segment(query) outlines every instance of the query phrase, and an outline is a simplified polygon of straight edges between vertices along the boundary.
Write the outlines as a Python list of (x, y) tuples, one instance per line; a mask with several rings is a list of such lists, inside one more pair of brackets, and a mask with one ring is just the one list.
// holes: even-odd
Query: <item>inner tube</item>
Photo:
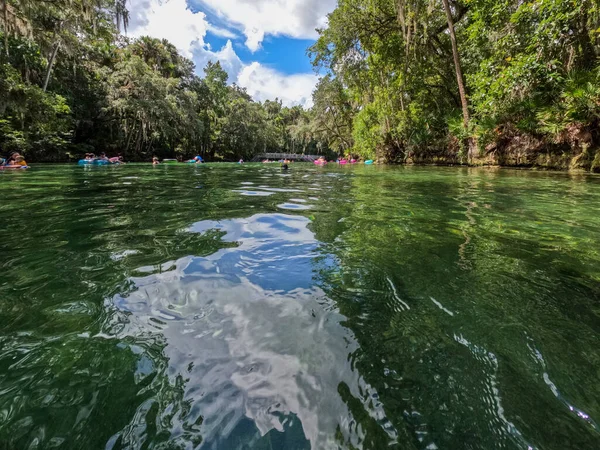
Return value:
[(0, 170), (7, 169), (13, 170), (22, 169), (28, 169), (31, 167), (27, 166), (21, 166), (12, 165), (8, 166), (0, 166)]
[(105, 160), (87, 160), (83, 159), (85, 160), (79, 160), (78, 165), (97, 165), (102, 166), (110, 164), (109, 161)]
[(346, 160), (340, 160), (339, 163), (340, 165), (344, 165), (348, 164), (348, 161)]
[(375, 162), (372, 160), (368, 160), (364, 162), (366, 163), (364, 164), (369, 165), (371, 165)]
[(314, 162), (315, 165), (323, 166), (327, 164), (327, 162), (325, 161), (317, 161), (319, 160), (315, 161)]

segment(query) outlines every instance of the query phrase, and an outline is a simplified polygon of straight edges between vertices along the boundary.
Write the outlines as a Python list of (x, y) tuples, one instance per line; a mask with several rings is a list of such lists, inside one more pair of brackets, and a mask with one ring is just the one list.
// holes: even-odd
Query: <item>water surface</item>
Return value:
[(26, 172), (0, 172), (0, 318), (0, 448), (13, 449), (464, 449), (600, 449), (600, 178), (594, 176), (462, 168), (294, 167), (289, 172), (263, 165), (144, 166), (128, 165), (120, 167), (38, 166)]

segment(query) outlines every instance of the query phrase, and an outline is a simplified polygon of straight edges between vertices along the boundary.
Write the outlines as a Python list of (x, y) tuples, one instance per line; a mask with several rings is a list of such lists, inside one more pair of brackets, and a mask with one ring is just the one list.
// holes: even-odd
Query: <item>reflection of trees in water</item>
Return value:
[[(15, 286), (1, 285), (0, 406), (0, 441), (14, 448), (26, 448), (36, 439), (43, 445), (125, 448), (153, 444), (231, 448), (246, 443), (256, 448), (306, 448), (334, 437), (341, 448), (425, 447), (434, 441), (439, 447), (518, 447), (525, 442), (556, 449), (568, 435), (571, 445), (591, 448), (595, 439), (594, 422), (600, 415), (595, 375), (600, 359), (596, 344), (599, 323), (590, 311), (599, 298), (594, 209), (582, 210), (573, 199), (589, 202), (589, 192), (572, 186), (558, 205), (554, 180), (533, 179), (524, 175), (470, 173), (456, 183), (455, 172), (407, 172), (406, 178), (383, 171), (366, 176), (326, 176), (309, 185), (319, 199), (308, 227), (317, 237), (289, 237), (248, 248), (241, 239), (226, 239), (227, 230), (209, 227), (197, 234), (185, 232), (199, 218), (198, 205), (212, 205), (199, 216), (221, 223), (247, 212), (247, 200), (232, 192), (244, 177), (232, 173), (198, 176), (196, 198), (187, 191), (197, 175), (190, 171), (182, 182), (181, 172), (161, 172), (166, 178), (130, 180), (116, 172), (112, 181), (91, 171), (74, 173), (64, 183), (61, 201), (45, 202), (50, 192), (31, 193), (31, 220), (14, 222), (30, 264), (11, 260), (18, 254), (0, 246), (8, 261), (4, 271)], [(256, 213), (273, 210), (283, 196), (252, 198)], [(286, 369), (278, 376), (293, 383), (279, 386), (270, 380), (274, 366)], [(276, 392), (286, 392), (279, 408), (268, 409)], [(214, 404), (231, 406), (218, 412), (210, 408)], [(152, 309), (136, 309), (136, 299)], [(52, 227), (44, 226), (44, 218), (53, 217)], [(291, 187), (287, 180), (271, 186)], [(306, 231), (306, 219), (295, 228)]]
[[(11, 341), (5, 340), (0, 370), (2, 387), (0, 402), (3, 406), (2, 426), (0, 430), (0, 442), (8, 448), (48, 448), (62, 444), (67, 448), (103, 448), (113, 432), (123, 427), (134, 413), (138, 404), (151, 396), (142, 390), (149, 380), (140, 369), (140, 360), (128, 345), (114, 340), (73, 335), (58, 338), (16, 337)], [(161, 356), (159, 351), (148, 361), (160, 361)], [(149, 340), (139, 345), (151, 345)]]
[[(159, 273), (171, 269), (164, 262), (190, 254), (207, 255), (237, 244), (221, 242), (219, 233), (193, 234), (182, 231), (198, 218), (198, 203), (212, 204), (215, 209), (205, 214), (235, 215), (244, 200), (229, 191), (226, 184), (239, 182), (239, 178), (225, 173), (199, 172), (190, 167), (185, 171), (140, 172), (108, 168), (85, 171), (78, 168), (54, 168), (33, 172), (25, 184), (2, 194), (7, 203), (3, 205), (2, 224), (18, 233), (19, 246), (4, 237), (0, 242), (0, 252), (3, 256), (3, 282), (0, 287), (0, 348), (0, 447), (28, 448), (30, 444), (42, 446), (62, 445), (68, 448), (103, 448), (113, 435), (113, 445), (132, 442), (141, 435), (153, 436), (174, 420), (166, 413), (162, 427), (155, 424), (153, 417), (173, 403), (181, 404), (180, 410), (186, 409), (179, 388), (166, 377), (165, 343), (158, 334), (149, 333), (116, 338), (129, 321), (128, 316), (103, 303), (118, 292), (126, 295), (137, 288), (129, 279), (140, 269)], [(218, 196), (196, 188), (201, 185), (220, 185)], [(154, 397), (156, 392), (164, 392), (162, 410)], [(30, 207), (23, 215), (22, 198), (26, 198)]]
[[(594, 361), (599, 355), (593, 342), (597, 327), (589, 313), (592, 299), (598, 298), (600, 290), (585, 272), (585, 260), (598, 265), (594, 252), (581, 253), (578, 241), (556, 231), (562, 229), (560, 212), (549, 208), (555, 197), (550, 192), (559, 188), (550, 180), (535, 185), (525, 176), (471, 171), (464, 178), (444, 175), (396, 177), (392, 186), (384, 174), (367, 179), (355, 178), (349, 194), (356, 204), (336, 211), (338, 215), (317, 214), (314, 230), (344, 228), (340, 234), (326, 246), (339, 264), (323, 265), (318, 283), (339, 308), (359, 345), (352, 357), (354, 367), (377, 392), (386, 416), (398, 431), (400, 448), (425, 447), (431, 443), (447, 448), (462, 447), (485, 448), (493, 442), (499, 447), (517, 448), (533, 444), (557, 449), (574, 439), (584, 448), (595, 441), (594, 419), (600, 412), (586, 393), (598, 390), (587, 370), (591, 353)], [(367, 434), (362, 446), (374, 449), (385, 425), (376, 426), (366, 414), (369, 398), (344, 396), (353, 404), (353, 414)], [(547, 368), (534, 361), (543, 342), (543, 354), (553, 356), (553, 377), (561, 378), (560, 395), (556, 395), (548, 379)], [(542, 239), (550, 232), (557, 241), (548, 246)], [(541, 223), (545, 227), (539, 235), (532, 224)], [(561, 208), (573, 209), (572, 202), (562, 202)], [(583, 257), (579, 262), (572, 259), (575, 253)], [(563, 392), (570, 392), (566, 405)]]

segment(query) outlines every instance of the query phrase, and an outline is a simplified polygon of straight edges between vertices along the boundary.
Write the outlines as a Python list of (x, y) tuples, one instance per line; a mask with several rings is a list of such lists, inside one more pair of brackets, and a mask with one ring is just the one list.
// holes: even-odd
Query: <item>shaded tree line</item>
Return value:
[(567, 153), (584, 166), (600, 169), (598, 124), (600, 117), (600, 10), (595, 0), (535, 0), (528, 2), (509, 0), (339, 0), (337, 8), (329, 15), (327, 28), (319, 30), (320, 39), (308, 50), (314, 66), (326, 72), (315, 93), (315, 119), (328, 129), (332, 143), (363, 157), (397, 162), (444, 159), (451, 161), (493, 160), (502, 162), (501, 154), (520, 144), (524, 152), (541, 150), (560, 155)]
[(228, 76), (219, 63), (208, 63), (201, 78), (197, 74), (193, 62), (181, 56), (169, 41), (145, 37), (133, 40), (124, 36), (129, 16), (125, 0), (54, 0), (50, 2), (30, 0), (0, 0), (0, 143), (0, 154), (15, 151), (25, 154), (28, 161), (68, 161), (88, 152), (120, 153), (128, 160), (147, 160), (153, 156), (186, 158), (199, 154), (210, 160), (236, 160), (267, 151), (323, 153), (330, 149), (316, 128), (312, 113), (299, 106), (285, 108), (280, 100), (255, 102), (242, 87), (228, 84)]

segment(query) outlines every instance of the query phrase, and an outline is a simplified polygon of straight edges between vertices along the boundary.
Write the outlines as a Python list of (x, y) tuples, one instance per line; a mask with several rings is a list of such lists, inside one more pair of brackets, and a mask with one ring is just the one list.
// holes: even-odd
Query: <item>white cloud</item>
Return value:
[(238, 37), (238, 35), (237, 35), (231, 31), (225, 28), (223, 28), (210, 24), (208, 30), (213, 34), (217, 36), (229, 39), (234, 39)]
[(185, 57), (191, 57), (193, 47), (204, 46), (204, 38), (209, 27), (205, 14), (201, 12), (192, 12), (188, 7), (186, 0), (171, 0), (167, 1), (155, 0), (131, 0), (128, 5), (131, 12), (131, 21), (128, 34), (134, 37), (147, 36), (169, 40)]
[[(250, 95), (257, 101), (279, 98), (287, 106), (300, 105), (306, 107), (312, 106), (312, 93), (318, 78), (311, 73), (286, 75), (256, 62), (245, 65), (236, 53), (231, 40), (237, 36), (231, 31), (209, 23), (206, 14), (201, 11), (194, 12), (189, 7), (190, 0), (129, 0), (128, 4), (131, 16), (128, 34), (133, 37), (148, 36), (169, 40), (185, 56), (192, 59), (196, 65), (198, 74), (203, 77), (203, 69), (209, 61), (220, 61), (224, 69), (229, 75), (229, 82), (245, 87)], [(225, 19), (225, 25), (233, 21), (244, 28), (249, 48), (257, 50), (266, 34), (285, 35), (300, 38), (314, 37), (314, 27), (318, 25), (327, 10), (323, 5), (335, 3), (335, 0), (306, 0), (290, 0), (286, 2), (274, 0), (200, 0), (213, 8)], [(230, 39), (220, 50), (213, 50), (205, 41), (207, 32)]]
[(242, 29), (246, 37), (246, 45), (252, 51), (258, 50), (265, 35), (282, 35), (297, 38), (313, 39), (317, 37), (315, 29), (326, 25), (326, 15), (335, 8), (337, 0), (193, 0), (198, 4), (203, 4), (211, 8), (218, 15)]
[(316, 75), (310, 73), (306, 74), (300, 74), (286, 75), (264, 66), (256, 62), (244, 67), (239, 74), (238, 81), (239, 85), (246, 88), (248, 93), (256, 100), (261, 101), (278, 98), (281, 100), (284, 106), (289, 106), (300, 105), (309, 109), (312, 105), (312, 93), (318, 80)]
[(209, 61), (215, 62), (220, 61), (223, 68), (228, 74), (230, 83), (236, 82), (239, 74), (243, 66), (243, 63), (235, 52), (231, 40), (228, 40), (226, 44), (218, 51), (216, 53), (205, 47), (201, 48), (199, 47), (194, 50), (193, 60), (197, 68), (197, 73), (201, 76), (203, 76), (203, 70)]
[(215, 26), (209, 23), (205, 14), (200, 11), (194, 12), (190, 9), (187, 0), (130, 0), (128, 4), (131, 16), (130, 26), (128, 34), (133, 37), (150, 36), (168, 40), (175, 45), (181, 54), (193, 60), (197, 67), (197, 71), (201, 76), (203, 69), (209, 61), (221, 61), (224, 69), (229, 73), (231, 81), (235, 81), (243, 64), (235, 52), (230, 39), (220, 51), (213, 51), (204, 40), (208, 31), (216, 35), (232, 39), (237, 35), (226, 29)]

